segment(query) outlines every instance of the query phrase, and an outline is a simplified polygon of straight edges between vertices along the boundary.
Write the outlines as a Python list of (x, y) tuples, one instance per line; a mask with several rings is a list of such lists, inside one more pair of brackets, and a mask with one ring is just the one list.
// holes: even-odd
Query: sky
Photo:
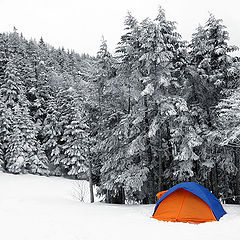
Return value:
[(221, 18), (230, 35), (230, 43), (234, 45), (240, 46), (240, 0), (0, 0), (0, 7), (1, 11), (0, 18), (0, 32), (11, 31), (14, 26), (28, 39), (32, 38), (38, 40), (43, 37), (44, 41), (55, 47), (63, 47), (66, 49), (72, 49), (80, 53), (88, 53), (92, 55), (96, 55), (100, 45), (102, 35), (107, 41), (110, 52), (113, 52), (123, 33), (125, 17), (128, 11), (140, 21), (148, 17), (155, 19), (160, 5), (165, 9), (167, 19), (173, 21), (177, 21), (177, 29), (184, 40), (190, 40), (192, 34), (200, 24), (204, 24), (207, 20), (210, 13), (214, 14), (216, 18)]

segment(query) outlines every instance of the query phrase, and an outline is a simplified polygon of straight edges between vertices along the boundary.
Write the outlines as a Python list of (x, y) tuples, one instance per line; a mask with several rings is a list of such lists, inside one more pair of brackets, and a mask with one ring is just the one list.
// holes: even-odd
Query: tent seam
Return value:
[(185, 189), (184, 194), (183, 201), (182, 201), (178, 214), (176, 218), (177, 221), (178, 219), (180, 214), (183, 206), (184, 200), (185, 202), (186, 195), (186, 191)]

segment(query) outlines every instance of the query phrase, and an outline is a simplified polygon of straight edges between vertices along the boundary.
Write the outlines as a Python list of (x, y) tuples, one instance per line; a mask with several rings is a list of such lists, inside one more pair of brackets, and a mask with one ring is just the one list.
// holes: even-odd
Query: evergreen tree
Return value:
[[(156, 178), (159, 174), (163, 175), (161, 168), (163, 163), (159, 160), (160, 152), (155, 146), (160, 143), (159, 134), (150, 134), (152, 128), (157, 127), (156, 132), (161, 131), (160, 122), (164, 120), (159, 119), (161, 106), (161, 102), (166, 102), (172, 99), (169, 95), (179, 87), (181, 80), (178, 75), (181, 70), (181, 66), (184, 64), (180, 57), (183, 53), (184, 43), (180, 41), (180, 36), (175, 31), (174, 23), (166, 20), (164, 12), (161, 8), (155, 23), (148, 18), (139, 24), (130, 14), (125, 19), (127, 34), (122, 36), (121, 41), (117, 50), (119, 62), (119, 67), (115, 82), (120, 80), (120, 91), (123, 91), (125, 95), (121, 103), (119, 111), (112, 114), (113, 120), (105, 143), (107, 155), (106, 159), (111, 159), (105, 161), (101, 172), (104, 176), (103, 183), (107, 190), (110, 189), (116, 192), (124, 188), (126, 195), (135, 192), (135, 199), (145, 202), (154, 202), (156, 189), (159, 189), (156, 183)], [(134, 176), (141, 176), (141, 182), (136, 180)], [(174, 155), (170, 149), (167, 154)], [(169, 134), (168, 144), (171, 145)], [(118, 171), (112, 166), (118, 166)]]
[(41, 137), (42, 135), (42, 144), (48, 158), (50, 165), (50, 169), (53, 175), (62, 175), (61, 169), (59, 167), (59, 160), (60, 150), (59, 141), (61, 137), (61, 130), (59, 127), (59, 120), (60, 114), (57, 108), (56, 104), (55, 99), (52, 99), (49, 103), (47, 110), (46, 117), (43, 123), (42, 132)]
[(81, 100), (80, 96), (76, 95), (71, 86), (67, 91), (62, 106), (63, 111), (60, 118), (60, 126), (62, 126), (63, 132), (61, 139), (62, 144), (61, 145), (61, 158), (59, 161), (68, 172), (67, 173), (68, 175), (72, 175), (77, 177), (81, 177), (81, 174), (85, 174), (87, 171), (87, 164), (86, 160), (88, 155), (88, 149), (87, 142), (88, 144), (87, 127), (85, 123), (85, 119), (84, 106)]
[[(47, 168), (44, 163), (39, 160), (39, 162), (36, 162), (35, 158), (38, 157), (38, 152), (41, 151), (40, 145), (36, 141), (36, 134), (33, 123), (29, 114), (28, 105), (26, 97), (24, 94), (24, 86), (19, 76), (19, 72), (15, 61), (10, 59), (6, 65), (5, 74), (1, 87), (0, 95), (1, 97), (1, 103), (5, 105), (5, 109), (2, 115), (2, 121), (5, 127), (2, 129), (3, 133), (2, 140), (5, 145), (5, 149), (3, 150), (5, 153), (5, 157), (4, 157), (6, 169), (11, 172), (16, 173), (24, 172), (28, 168), (26, 164), (30, 165), (29, 169), (30, 173), (31, 171), (40, 173), (44, 173)], [(41, 160), (44, 160), (43, 156), (41, 155)], [(35, 163), (32, 164), (34, 159)]]
[[(216, 160), (218, 168), (218, 181), (219, 191), (218, 195), (225, 197), (235, 195), (239, 195), (240, 191), (239, 179), (240, 175), (239, 143), (239, 120), (238, 122), (239, 111), (238, 107), (239, 103), (239, 89), (237, 89), (227, 98), (220, 101), (216, 108), (217, 116), (215, 120), (214, 130), (210, 132), (209, 137), (210, 141), (210, 147), (217, 149), (214, 156)], [(235, 200), (239, 203), (239, 197)], [(211, 164), (214, 165), (215, 161)]]
[(191, 56), (191, 63), (194, 67), (195, 74), (197, 74), (197, 77), (193, 78), (192, 87), (194, 92), (192, 97), (206, 109), (216, 104), (223, 95), (224, 92), (222, 90), (228, 89), (234, 87), (236, 79), (231, 73), (233, 70), (234, 57), (231, 56), (230, 53), (238, 49), (234, 46), (229, 46), (228, 42), (229, 40), (229, 35), (227, 31), (225, 26), (221, 24), (222, 20), (221, 19), (217, 19), (211, 14), (208, 20), (204, 27), (200, 27), (197, 29), (197, 33), (193, 34), (191, 45), (190, 44), (191, 50), (190, 54)]
[[(220, 177), (221, 171), (221, 166), (224, 158), (220, 157), (219, 153), (225, 151), (215, 145), (209, 144), (209, 131), (214, 130), (215, 120), (213, 110), (221, 98), (227, 96), (232, 89), (237, 87), (239, 78), (237, 69), (236, 58), (230, 54), (238, 48), (228, 45), (229, 35), (224, 25), (222, 25), (222, 20), (217, 19), (211, 14), (207, 22), (203, 27), (199, 27), (193, 36), (191, 44), (190, 59), (191, 63), (188, 69), (188, 82), (190, 88), (188, 92), (188, 103), (190, 107), (194, 121), (194, 127), (197, 129), (203, 140), (203, 144), (199, 150), (199, 154), (201, 155), (197, 169), (199, 168), (198, 179), (209, 188), (213, 190), (214, 194), (219, 196), (222, 183), (221, 182), (224, 177)], [(227, 156), (225, 162), (229, 162)]]

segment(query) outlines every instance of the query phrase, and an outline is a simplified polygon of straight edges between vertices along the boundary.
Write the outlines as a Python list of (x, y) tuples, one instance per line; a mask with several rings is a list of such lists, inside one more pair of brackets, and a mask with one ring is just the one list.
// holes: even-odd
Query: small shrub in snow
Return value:
[(87, 202), (88, 194), (88, 189), (87, 182), (82, 180), (78, 180), (80, 181), (75, 181), (74, 185), (74, 189), (73, 194), (74, 198), (80, 201), (81, 202)]

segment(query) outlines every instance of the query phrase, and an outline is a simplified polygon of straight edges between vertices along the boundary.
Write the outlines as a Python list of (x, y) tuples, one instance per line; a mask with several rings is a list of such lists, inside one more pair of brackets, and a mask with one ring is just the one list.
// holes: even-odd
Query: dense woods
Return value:
[(129, 13), (125, 20), (125, 34), (121, 37), (114, 53), (108, 51), (106, 39), (102, 39), (97, 56), (82, 55), (62, 48), (56, 49), (42, 40), (26, 40), (15, 28), (13, 32), (0, 34), (0, 161), (2, 170), (11, 173), (29, 173), (45, 175), (68, 176), (74, 178), (88, 178), (91, 184), (99, 186), (99, 194), (104, 195), (106, 202), (113, 203), (135, 202), (142, 203), (154, 203), (156, 193), (169, 188), (182, 181), (195, 181), (210, 189), (216, 196), (232, 203), (240, 203), (240, 195), (240, 58), (233, 53), (239, 48), (229, 45), (229, 35), (222, 21), (211, 15), (205, 24), (197, 28), (190, 42), (184, 41), (177, 31), (175, 22), (167, 20), (164, 11), (161, 7), (155, 20), (148, 18), (140, 22)]

